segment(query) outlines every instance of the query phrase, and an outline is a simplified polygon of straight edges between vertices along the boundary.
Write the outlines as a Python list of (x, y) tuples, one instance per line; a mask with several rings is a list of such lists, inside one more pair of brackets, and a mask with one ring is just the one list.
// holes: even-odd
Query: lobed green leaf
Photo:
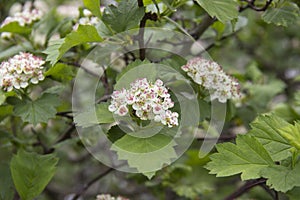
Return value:
[(13, 156), (10, 166), (13, 181), (18, 193), (22, 200), (31, 200), (38, 196), (42, 192), (46, 186), (50, 181), (55, 174), (56, 166), (58, 162), (58, 158), (57, 158), (52, 154), (44, 155), (40, 155), (36, 153), (30, 153), (23, 151), (25, 150), (20, 150), (17, 154)]

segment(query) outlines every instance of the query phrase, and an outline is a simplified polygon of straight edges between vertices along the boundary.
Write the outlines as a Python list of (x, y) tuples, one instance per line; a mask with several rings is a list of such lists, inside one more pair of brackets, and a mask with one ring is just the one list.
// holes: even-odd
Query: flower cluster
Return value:
[(109, 194), (100, 194), (102, 195), (97, 195), (96, 200), (129, 200), (129, 199), (119, 196), (117, 197), (113, 197)]
[(0, 64), (0, 88), (1, 88), (6, 91), (10, 91), (14, 88), (18, 89), (22, 88), (26, 88), (29, 84), (30, 83), (36, 84), (40, 81), (44, 79), (44, 76), (42, 71), (43, 67), (42, 65), (46, 62), (42, 60), (42, 59), (33, 55), (29, 53), (26, 53), (22, 52), (7, 60), (9, 61), (5, 61)]
[(96, 25), (100, 22), (98, 18), (92, 15), (92, 14), (89, 10), (85, 9), (83, 11), (83, 17), (79, 18), (78, 22), (73, 26), (73, 30), (77, 30), (79, 25)]
[[(6, 25), (13, 22), (17, 22), (19, 25), (24, 27), (24, 26), (32, 24), (33, 22), (38, 20), (43, 16), (43, 12), (38, 9), (34, 9), (30, 10), (29, 9), (25, 9), (21, 12), (18, 12), (13, 15), (14, 16), (9, 16), (5, 19), (1, 25), (1, 28)], [(5, 32), (1, 34), (2, 39), (3, 38), (8, 38), (12, 36), (12, 34), (7, 32)]]
[(164, 86), (163, 81), (159, 80), (159, 79), (153, 84), (146, 79), (147, 78), (138, 79), (130, 84), (130, 90), (123, 89), (119, 91), (114, 91), (112, 95), (112, 99), (111, 103), (109, 107), (109, 111), (113, 112), (118, 115), (122, 116), (126, 115), (129, 111), (127, 106), (131, 106), (134, 114), (142, 120), (153, 120), (157, 122), (161, 122), (163, 125), (167, 125), (169, 127), (178, 126), (178, 116), (179, 116), (177, 112), (172, 112), (168, 109), (173, 107), (174, 103), (171, 99), (167, 88)]
[(229, 99), (240, 99), (239, 84), (235, 79), (228, 75), (224, 72), (221, 66), (214, 62), (201, 58), (197, 57), (197, 58), (192, 59), (185, 65), (181, 67), (183, 71), (187, 72), (188, 76), (190, 76), (195, 82), (211, 92), (211, 100), (218, 99), (219, 102), (225, 103)]

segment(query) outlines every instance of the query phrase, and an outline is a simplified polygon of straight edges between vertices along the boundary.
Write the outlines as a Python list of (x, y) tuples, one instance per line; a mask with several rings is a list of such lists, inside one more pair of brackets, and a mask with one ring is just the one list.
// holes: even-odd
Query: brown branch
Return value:
[(39, 132), (38, 134), (34, 128), (31, 128), (31, 131), (36, 135), (37, 141), (37, 142), (32, 145), (35, 146), (40, 146), (43, 150), (43, 154), (47, 154), (52, 153), (54, 149), (52, 148), (48, 148), (43, 142), (39, 134)]
[(225, 198), (224, 200), (233, 200), (237, 198), (238, 197), (239, 197), (251, 189), (256, 186), (261, 185), (266, 183), (266, 179), (255, 179), (257, 180), (252, 180), (248, 181), (242, 186)]
[(103, 86), (105, 89), (105, 95), (108, 95), (110, 92), (110, 87), (108, 82), (106, 70), (104, 70), (104, 73), (100, 79), (101, 83), (102, 81)]
[(207, 14), (206, 14), (203, 19), (201, 23), (196, 27), (191, 34), (194, 39), (196, 40), (200, 38), (203, 34), (216, 20), (216, 18), (212, 18)]
[(71, 138), (71, 136), (75, 129), (75, 124), (73, 123), (66, 131), (55, 143), (56, 144), (57, 144), (67, 139)]
[(114, 168), (110, 168), (108, 169), (102, 173), (101, 173), (93, 179), (83, 186), (81, 190), (72, 198), (72, 200), (76, 200), (77, 199), (85, 193), (89, 188), (91, 186), (102, 178), (104, 177), (111, 172), (115, 170)]
[(99, 102), (104, 102), (111, 98), (111, 95), (109, 94), (107, 95), (105, 95), (100, 98), (97, 100), (96, 101), (97, 104), (101, 103)]
[(144, 7), (144, 5), (143, 0), (137, 0), (138, 2), (138, 6), (140, 7)]
[(214, 137), (213, 138), (207, 137), (208, 138), (202, 137), (197, 137), (197, 139), (196, 137), (197, 141), (211, 140), (226, 141), (230, 141), (236, 138), (236, 135), (224, 135), (226, 136)]
[(67, 62), (62, 61), (58, 62), (60, 63), (72, 66), (83, 69), (84, 71), (93, 76), (99, 77), (100, 76), (96, 73), (86, 68), (85, 68), (78, 63), (74, 62)]
[(56, 115), (62, 117), (68, 118), (69, 119), (73, 119), (73, 116), (72, 116), (68, 114), (72, 114), (72, 111), (66, 111), (62, 112), (57, 112)]
[[(146, 22), (148, 19), (153, 21), (157, 21), (158, 17), (156, 13), (148, 12), (146, 12), (143, 17), (141, 21), (140, 22), (139, 29), (140, 27), (139, 32), (137, 36), (137, 38), (139, 46), (139, 50), (140, 60), (144, 60), (146, 57), (146, 51), (144, 39), (144, 34), (145, 30)], [(138, 6), (140, 7), (144, 7), (143, 0), (138, 0)]]

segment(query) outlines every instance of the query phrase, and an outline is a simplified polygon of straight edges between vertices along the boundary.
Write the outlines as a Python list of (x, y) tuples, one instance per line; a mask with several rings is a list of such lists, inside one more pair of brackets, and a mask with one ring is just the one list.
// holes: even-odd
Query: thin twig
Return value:
[(111, 98), (111, 95), (109, 94), (107, 95), (105, 95), (103, 96), (97, 100), (96, 99), (96, 104), (99, 104), (100, 102), (104, 102)]
[(265, 5), (264, 6), (260, 8), (255, 5), (255, 0), (245, 0), (248, 4), (245, 6), (239, 8), (239, 12), (241, 12), (249, 8), (256, 11), (260, 12), (262, 11), (266, 11), (267, 9), (273, 1), (274, 0), (267, 0)]
[(81, 190), (72, 198), (72, 200), (76, 200), (77, 199), (85, 193), (89, 188), (91, 186), (102, 178), (104, 177), (111, 172), (115, 170), (114, 168), (110, 168), (105, 171), (101, 173), (93, 179), (83, 186)]
[(216, 20), (216, 18), (212, 18), (207, 14), (206, 14), (203, 19), (202, 21), (191, 34), (195, 40), (199, 39), (203, 34)]
[(211, 140), (226, 141), (230, 141), (236, 138), (236, 135), (227, 135), (229, 136), (225, 135), (227, 136), (213, 137), (214, 138), (206, 137), (197, 137), (196, 139), (199, 141), (207, 140)]
[(75, 67), (83, 69), (84, 71), (93, 76), (99, 77), (99, 74), (96, 73), (84, 67), (78, 63), (72, 62), (66, 62), (60, 61), (59, 63), (70, 65)]
[(54, 149), (52, 148), (49, 149), (42, 141), (41, 136), (40, 138), (39, 132), (38, 134), (34, 128), (31, 128), (31, 131), (35, 134), (37, 138), (37, 142), (32, 145), (34, 146), (38, 146), (42, 147), (43, 151), (43, 154), (47, 154), (52, 153)]
[[(222, 37), (216, 42), (219, 42), (225, 40), (231, 37), (236, 35), (236, 33), (237, 33), (241, 30), (237, 31)], [(205, 52), (216, 46), (217, 43), (215, 42), (213, 43), (208, 46), (203, 50), (199, 53), (197, 54), (200, 55)]]
[(66, 131), (55, 143), (56, 144), (57, 144), (67, 139), (71, 138), (71, 136), (75, 129), (75, 124), (73, 123)]
[(57, 112), (56, 115), (59, 116), (64, 117), (69, 119), (73, 119), (73, 116), (72, 116), (68, 114), (72, 114), (72, 111), (66, 111), (62, 112)]
[(225, 198), (224, 200), (233, 200), (237, 198), (238, 197), (239, 197), (254, 187), (258, 185), (264, 184), (267, 181), (264, 179), (255, 179), (257, 180), (252, 180), (248, 181), (242, 186)]
[(104, 72), (101, 78), (100, 79), (102, 83), (104, 88), (105, 88), (105, 95), (108, 95), (110, 92), (110, 87), (108, 82), (106, 70), (104, 70)]

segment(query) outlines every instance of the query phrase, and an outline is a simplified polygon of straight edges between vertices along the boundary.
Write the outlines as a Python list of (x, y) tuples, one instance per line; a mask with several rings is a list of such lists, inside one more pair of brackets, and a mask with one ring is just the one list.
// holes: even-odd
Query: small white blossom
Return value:
[(241, 96), (239, 90), (239, 83), (235, 79), (228, 75), (224, 72), (221, 66), (214, 62), (198, 57), (193, 59), (189, 60), (187, 64), (181, 67), (183, 71), (187, 72), (188, 76), (190, 76), (195, 82), (211, 92), (211, 100), (218, 99), (219, 102), (225, 103), (229, 99), (240, 99)]
[[(23, 8), (23, 11), (14, 13), (13, 16), (9, 16), (2, 22), (1, 27), (1, 28), (4, 26), (13, 22), (17, 22), (19, 25), (24, 27), (25, 26), (30, 25), (34, 22), (39, 20), (43, 16), (43, 12), (42, 11), (38, 9), (34, 9), (30, 10), (27, 8)], [(11, 38), (13, 34), (9, 34), (5, 32), (1, 34), (2, 39), (3, 38)]]
[(36, 84), (40, 81), (44, 79), (43, 70), (42, 72), (43, 67), (42, 65), (46, 62), (42, 60), (43, 59), (28, 53), (21, 52), (8, 60), (9, 61), (5, 61), (0, 64), (0, 88), (1, 88), (6, 91), (10, 91), (14, 88), (16, 89), (25, 88), (31, 83)]
[(77, 30), (79, 25), (94, 25), (94, 26), (98, 24), (100, 21), (98, 17), (93, 16), (91, 12), (87, 9), (84, 9), (83, 12), (83, 17), (79, 18), (78, 22), (73, 26), (73, 30)]
[(129, 199), (119, 196), (118, 197), (114, 197), (109, 194), (100, 194), (102, 195), (97, 195), (96, 200), (129, 200)]
[(167, 88), (164, 86), (163, 81), (159, 80), (159, 79), (153, 84), (146, 79), (147, 78), (137, 79), (137, 80), (130, 84), (130, 90), (123, 89), (118, 91), (114, 91), (112, 95), (112, 100), (110, 106), (108, 107), (109, 111), (114, 113), (120, 116), (126, 115), (129, 111), (127, 106), (131, 106), (134, 114), (142, 120), (153, 120), (161, 123), (169, 127), (178, 126), (178, 119), (179, 115), (175, 112), (172, 112), (168, 109), (174, 107), (174, 103), (171, 99)]

